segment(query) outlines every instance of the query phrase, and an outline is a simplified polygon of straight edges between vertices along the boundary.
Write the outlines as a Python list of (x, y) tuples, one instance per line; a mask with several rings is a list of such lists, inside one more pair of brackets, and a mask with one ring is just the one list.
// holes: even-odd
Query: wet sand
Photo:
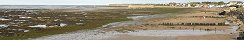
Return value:
[[(162, 33), (162, 31), (160, 32), (158, 32), (154, 30), (154, 32), (147, 32), (145, 33), (143, 32), (129, 33), (117, 35), (116, 36), (104, 39), (101, 40), (230, 40), (232, 39), (231, 35), (221, 34), (222, 33), (218, 34), (218, 32), (214, 33), (208, 32), (196, 32), (195, 30), (195, 32), (187, 30), (189, 31), (185, 32), (187, 31), (183, 32), (185, 31), (176, 32), (176, 30), (173, 31), (171, 30), (172, 31), (168, 30), (167, 31), (163, 30), (166, 32), (170, 32), (173, 34), (167, 33)], [(175, 32), (177, 33), (172, 33)], [(158, 31), (160, 31), (159, 29)]]
[(158, 36), (137, 36), (123, 35), (117, 35), (121, 37), (113, 38), (101, 39), (102, 40), (176, 40), (176, 37), (172, 37)]

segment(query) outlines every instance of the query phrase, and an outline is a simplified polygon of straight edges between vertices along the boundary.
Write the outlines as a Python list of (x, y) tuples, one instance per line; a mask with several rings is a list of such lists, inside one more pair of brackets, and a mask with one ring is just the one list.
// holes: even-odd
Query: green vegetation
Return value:
[[(73, 31), (92, 29), (99, 27), (101, 27), (101, 26), (109, 23), (122, 21), (131, 20), (129, 19), (125, 18), (131, 14), (143, 14), (152, 15), (156, 14), (171, 13), (183, 13), (190, 12), (196, 9), (188, 8), (151, 8), (149, 9), (114, 9), (104, 10), (107, 12), (100, 11), (102, 12), (95, 12), (97, 11), (91, 12), (95, 14), (91, 14), (92, 16), (97, 17), (106, 16), (111, 16), (116, 18), (106, 19), (107, 18), (103, 19), (99, 18), (91, 19), (85, 19), (88, 20), (84, 25), (72, 25), (65, 27), (56, 27), (52, 28), (40, 29), (41, 30), (35, 29), (36, 30), (32, 29), (35, 31), (31, 31), (26, 33), (20, 33), (21, 36), (16, 36), (4, 37), (0, 37), (1, 40), (24, 40), (30, 38), (34, 38), (44, 36), (50, 35), (59, 34), (70, 32), (75, 32)], [(110, 15), (105, 15), (105, 14), (109, 14)], [(117, 12), (120, 14), (115, 13)], [(101, 17), (103, 18), (105, 17)], [(126, 13), (123, 13), (124, 12)], [(97, 13), (99, 14), (96, 14)], [(122, 13), (124, 14), (121, 14)]]

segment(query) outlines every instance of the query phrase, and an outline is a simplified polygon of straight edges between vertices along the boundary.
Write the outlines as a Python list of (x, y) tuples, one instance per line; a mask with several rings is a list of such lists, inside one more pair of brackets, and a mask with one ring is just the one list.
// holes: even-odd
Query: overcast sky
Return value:
[(201, 1), (222, 1), (226, 2), (231, 1), (244, 1), (244, 0), (0, 0), (0, 5), (101, 5), (116, 4), (125, 4), (123, 3), (130, 4), (138, 4), (153, 3), (162, 3), (177, 2), (185, 2), (183, 3), (187, 2), (191, 2), (195, 1), (193, 2), (198, 1), (198, 2)]

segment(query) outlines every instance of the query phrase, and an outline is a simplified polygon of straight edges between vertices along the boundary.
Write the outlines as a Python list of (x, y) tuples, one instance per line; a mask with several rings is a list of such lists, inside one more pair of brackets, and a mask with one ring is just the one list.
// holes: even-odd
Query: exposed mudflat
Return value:
[[(132, 21), (116, 22), (108, 24), (94, 30), (84, 30), (70, 33), (62, 34), (53, 35), (41, 37), (39, 38), (33, 38), (29, 40), (212, 40), (210, 39), (219, 40), (230, 40), (232, 38), (229, 31), (223, 31), (213, 30), (209, 31), (203, 30), (164, 30), (166, 29), (158, 30), (136, 30), (124, 32), (113, 31), (103, 31), (111, 28), (111, 29), (115, 27), (122, 27), (127, 26), (140, 25), (142, 22), (143, 24), (142, 20), (146, 20), (152, 18), (161, 18), (169, 16), (174, 14), (167, 14), (163, 15), (164, 14), (160, 15), (155, 15), (143, 16), (127, 17), (133, 19)], [(224, 39), (219, 39), (219, 38), (223, 38)], [(235, 29), (234, 27), (233, 29)]]
[(106, 25), (103, 25), (102, 27), (95, 30), (81, 31), (74, 32), (70, 33), (62, 34), (54, 35), (46, 36), (38, 38), (32, 38), (29, 40), (71, 40), (69, 39), (76, 40), (97, 40), (101, 39), (99, 40), (113, 37), (116, 37), (116, 35), (120, 35), (125, 33), (115, 32), (116, 31), (112, 32), (108, 32), (102, 31), (101, 30), (109, 28), (124, 26), (128, 26), (141, 24), (142, 22), (139, 21), (144, 20), (152, 18), (160, 18), (174, 15), (172, 14), (161, 14), (159, 15), (153, 15), (143, 16), (137, 17), (139, 16), (135, 16), (127, 17), (134, 20), (128, 21), (118, 22), (110, 23)]

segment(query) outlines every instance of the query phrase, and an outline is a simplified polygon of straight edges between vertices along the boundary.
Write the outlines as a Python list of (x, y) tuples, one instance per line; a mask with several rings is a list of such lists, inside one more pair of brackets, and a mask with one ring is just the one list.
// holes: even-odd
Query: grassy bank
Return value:
[[(105, 19), (86, 19), (90, 21), (88, 21), (83, 25), (72, 25), (65, 27), (59, 27), (49, 28), (33, 31), (32, 31), (25, 33), (20, 33), (19, 32), (20, 36), (16, 36), (4, 37), (0, 37), (1, 40), (24, 40), (30, 38), (34, 38), (44, 36), (50, 35), (59, 34), (70, 32), (79, 31), (77, 30), (93, 29), (99, 27), (101, 27), (103, 25), (114, 22), (124, 21), (131, 20), (129, 19), (125, 18), (131, 14), (145, 14), (152, 15), (156, 14), (169, 13), (183, 13), (190, 12), (196, 9), (188, 8), (151, 8), (147, 9), (121, 9), (115, 10), (117, 9), (109, 10), (102, 10), (105, 11), (109, 11), (107, 12), (101, 12), (104, 13), (111, 14), (109, 15), (107, 15), (99, 14), (100, 15), (96, 17), (105, 16), (111, 16), (110, 15), (116, 17), (117, 18)], [(117, 14), (113, 12), (117, 12), (121, 13), (121, 11), (123, 12), (127, 12), (123, 14)], [(149, 11), (147, 12), (139, 12), (141, 11)], [(94, 12), (96, 13), (98, 12)], [(99, 15), (97, 14), (95, 14), (97, 15)]]

